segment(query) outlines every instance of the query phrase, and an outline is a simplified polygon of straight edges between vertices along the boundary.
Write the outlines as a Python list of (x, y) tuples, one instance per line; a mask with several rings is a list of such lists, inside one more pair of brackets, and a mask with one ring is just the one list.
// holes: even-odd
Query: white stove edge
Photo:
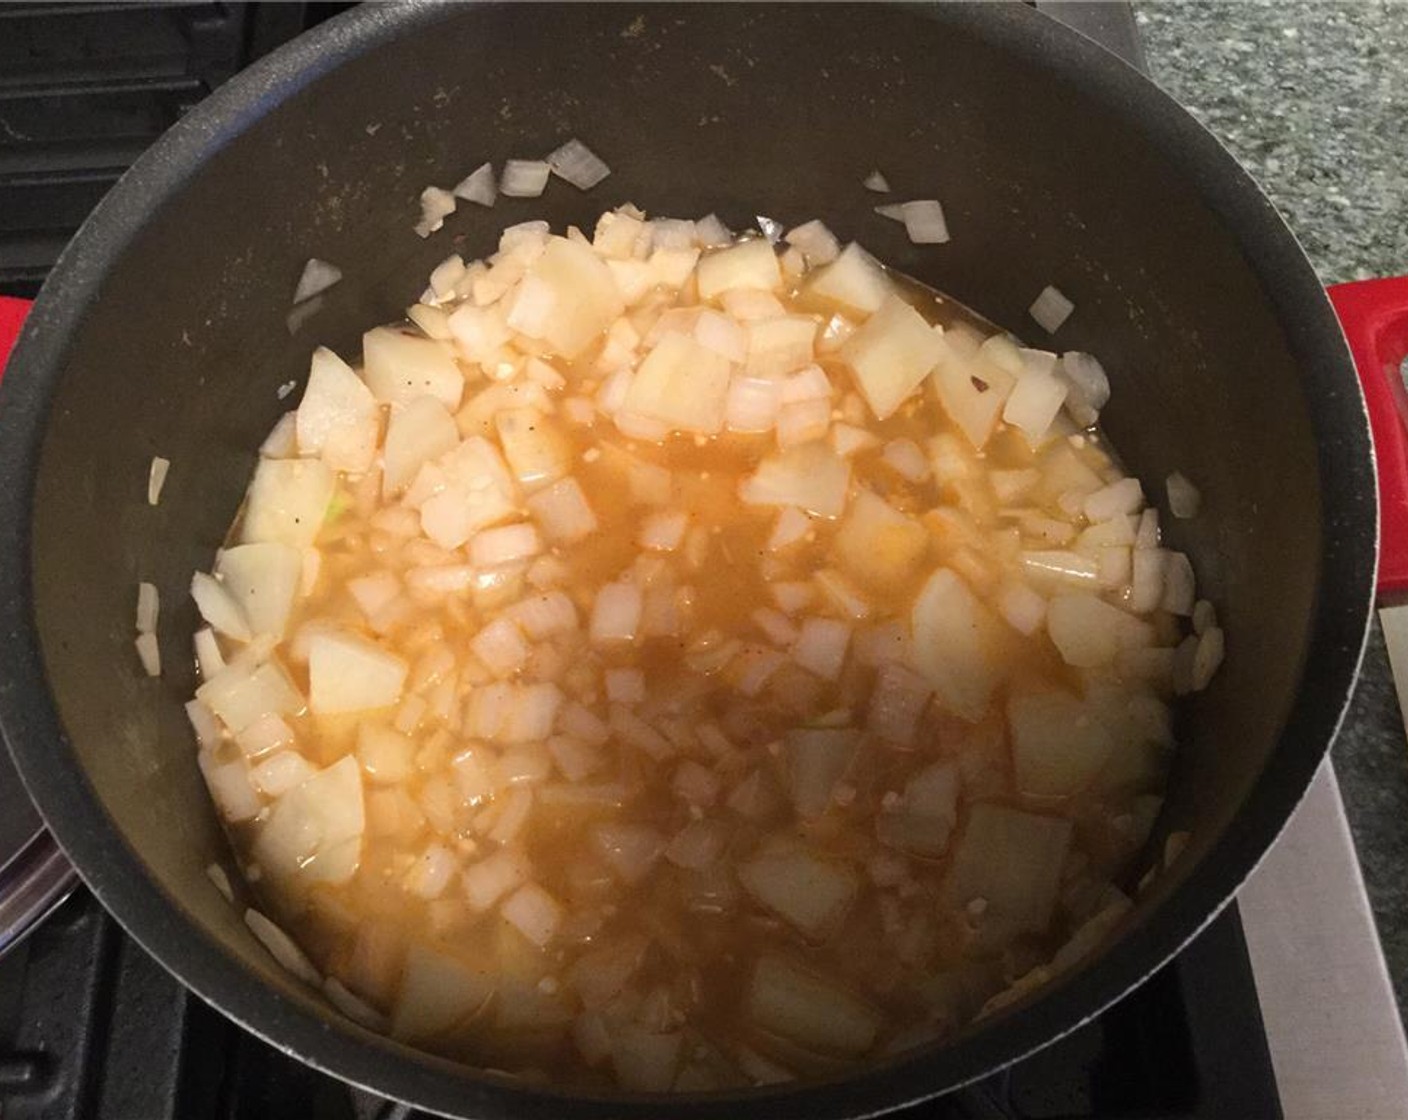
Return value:
[(1408, 1115), (1408, 1048), (1332, 765), (1327, 759), (1280, 839), (1237, 896), (1285, 1120), (1404, 1120)]

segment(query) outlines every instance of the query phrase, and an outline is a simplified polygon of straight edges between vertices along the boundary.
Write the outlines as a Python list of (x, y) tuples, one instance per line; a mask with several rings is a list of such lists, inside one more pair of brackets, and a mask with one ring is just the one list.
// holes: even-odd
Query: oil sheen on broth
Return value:
[(194, 591), (211, 631), (198, 640), (204, 683), (191, 707), (205, 772), (254, 894), (292, 936), (343, 1011), (402, 1040), (478, 1065), (566, 1083), (691, 1091), (814, 1075), (955, 1034), (981, 1012), (1021, 996), (1098, 945), (1130, 906), (1128, 877), (1157, 817), (1170, 753), (1170, 698), (1208, 684), (1222, 640), (1184, 557), (1159, 547), (1158, 517), (1104, 447), (1094, 424), (1103, 396), (1089, 356), (1027, 351), (951, 302), (890, 274), (813, 223), (790, 246), (719, 242), (704, 223), (652, 222), (626, 207), (603, 217), (593, 239), (552, 237), (541, 223), (511, 228), (487, 262), (446, 261), (406, 324), (368, 333), (360, 372), (319, 350), (302, 404), (271, 435), (229, 545)]

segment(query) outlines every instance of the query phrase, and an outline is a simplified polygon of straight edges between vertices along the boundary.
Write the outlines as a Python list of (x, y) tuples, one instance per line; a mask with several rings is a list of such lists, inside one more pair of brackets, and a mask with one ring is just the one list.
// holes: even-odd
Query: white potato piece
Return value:
[(904, 588), (916, 574), (928, 551), (930, 540), (929, 532), (918, 522), (903, 514), (871, 491), (862, 489), (854, 497), (834, 541), (836, 555), (846, 573), (870, 590), (891, 594)]
[(850, 992), (781, 956), (769, 955), (761, 958), (754, 967), (745, 998), (745, 1008), (749, 1018), (758, 1026), (813, 1050), (847, 1056), (859, 1056), (871, 1047), (883, 1023), (882, 1015), (869, 1004)]
[(394, 404), (406, 404), (418, 397), (430, 395), (452, 411), (458, 408), (463, 395), (465, 380), (450, 347), (443, 342), (405, 333), (394, 328), (378, 327), (363, 335), (364, 378), (368, 387), (378, 401)]
[(253, 855), (265, 872), (284, 885), (293, 881), (339, 883), (350, 880), (360, 862), (362, 837), (366, 822), (360, 769), (355, 758), (349, 755), (292, 788), (278, 798), (268, 819), (262, 825), (253, 847)]
[(1015, 383), (1015, 375), (993, 362), (960, 356), (950, 348), (933, 371), (932, 380), (939, 400), (948, 416), (960, 429), (975, 449), (982, 450), (992, 435)]
[(805, 287), (805, 291), (812, 296), (829, 301), (844, 310), (868, 315), (877, 311), (892, 292), (893, 287), (881, 265), (856, 243), (851, 242), (834, 261), (812, 274)]
[(1080, 700), (1066, 693), (1044, 692), (1012, 694), (1007, 703), (1015, 776), (1018, 790), (1025, 794), (1042, 797), (1068, 797), (1085, 789), (1107, 763), (1115, 747), (1114, 739), (1097, 714)]
[(221, 551), (217, 559), (216, 572), (247, 620), (253, 635), (266, 634), (278, 639), (283, 637), (292, 609), (300, 590), (303, 568), (303, 555), (300, 550), (281, 543), (266, 542), (241, 545)]
[(672, 333), (666, 335), (641, 364), (630, 381), (623, 407), (624, 412), (657, 421), (675, 430), (708, 435), (719, 432), (723, 428), (731, 365), (727, 359), (699, 344), (687, 335)]
[(453, 417), (440, 400), (428, 395), (414, 398), (400, 407), (393, 408), (388, 422), (383, 451), (383, 493), (389, 497), (398, 494), (410, 486), (422, 465), (446, 455), (459, 444), (460, 436)]
[(491, 962), (483, 961), (473, 965), (415, 942), (408, 951), (389, 1030), (394, 1038), (409, 1043), (432, 1041), (463, 1025), (487, 1006), (497, 988), (498, 980)]
[(389, 707), (399, 702), (409, 667), (403, 659), (364, 638), (345, 632), (328, 631), (313, 635), (309, 647), (310, 707), (317, 714), (363, 711)]
[(696, 276), (700, 299), (706, 301), (713, 300), (727, 292), (741, 289), (746, 290), (775, 291), (782, 287), (782, 275), (774, 249), (765, 239), (753, 239), (704, 255), (697, 265)]
[[(561, 237), (552, 237), (525, 277), (524, 283), (533, 285), (539, 293), (538, 298), (550, 301), (551, 310), (542, 314), (537, 332), (523, 331), (548, 344), (558, 355), (568, 359), (575, 358), (594, 342), (623, 311), (625, 305), (612, 272), (590, 247)], [(515, 317), (510, 311), (510, 326)]]
[(312, 545), (323, 523), (336, 483), (334, 472), (322, 461), (297, 459), (260, 459), (245, 498), (240, 536), (243, 543), (277, 542), (301, 549)]
[(964, 906), (977, 898), (985, 901), (984, 921), (999, 917), (1019, 931), (1042, 932), (1049, 927), (1060, 887), (1060, 874), (1074, 831), (1069, 819), (1030, 813), (989, 802), (974, 805), (958, 846), (950, 874), (949, 892), (957, 905)]
[(784, 919), (810, 940), (821, 941), (839, 927), (859, 891), (859, 880), (847, 866), (823, 858), (800, 846), (782, 845), (764, 851), (738, 865), (738, 880), (751, 896), (762, 905)]
[(295, 420), (299, 454), (306, 456), (318, 456), (334, 471), (361, 473), (369, 468), (375, 455), (379, 432), (380, 411), (376, 398), (348, 364), (326, 347), (319, 347), (313, 352), (308, 380)]
[(877, 419), (885, 420), (915, 391), (944, 355), (945, 350), (939, 330), (928, 323), (913, 307), (896, 297), (891, 297), (851, 337), (840, 350), (840, 358), (851, 367), (859, 388)]
[(824, 442), (816, 441), (789, 448), (778, 454), (767, 456), (759, 464), (754, 474), (744, 479), (740, 495), (743, 502), (751, 505), (793, 506), (820, 517), (835, 518), (844, 512), (850, 481), (851, 465)]
[(1001, 624), (955, 571), (942, 567), (932, 575), (916, 599), (911, 615), (914, 666), (934, 689), (941, 704), (964, 719), (975, 722), (986, 712), (993, 692), (1003, 675)]
[(1097, 668), (1112, 663), (1121, 650), (1150, 645), (1154, 636), (1150, 625), (1089, 593), (1069, 593), (1054, 595), (1049, 604), (1047, 614), (1047, 631), (1062, 657), (1068, 664), (1082, 668)]

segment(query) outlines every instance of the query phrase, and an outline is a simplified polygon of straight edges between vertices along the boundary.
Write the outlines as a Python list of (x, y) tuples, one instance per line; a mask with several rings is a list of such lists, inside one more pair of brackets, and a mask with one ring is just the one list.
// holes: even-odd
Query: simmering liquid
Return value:
[[(266, 444), (265, 464), (329, 462), (327, 513), (312, 535), (294, 514), (309, 479), (252, 495), (216, 577), (251, 625), (201, 606), (220, 633), (196, 715), (204, 718), (202, 761), (253, 889), (354, 1018), (461, 1061), (558, 1082), (697, 1091), (822, 1073), (953, 1034), (990, 1004), (1022, 994), (1096, 945), (1130, 904), (1120, 889), (1156, 818), (1170, 750), (1168, 700), (1211, 672), (1186, 621), (1194, 606), (1185, 560), (1158, 547), (1157, 520), (1079, 410), (1055, 356), (1020, 349), (954, 303), (879, 269), (887, 308), (911, 307), (943, 331), (880, 338), (879, 363), (905, 364), (904, 344), (933, 359), (891, 409), (866, 375), (865, 331), (887, 312), (827, 291), (842, 262), (785, 258), (777, 286), (718, 290), (694, 263), (632, 297), (624, 279), (588, 345), (554, 345), (523, 293), (563, 238), (510, 241), (489, 266), (520, 262), (496, 299), (483, 270), (449, 267), (445, 293), (378, 337), (431, 347), (465, 379), (451, 398), (386, 387), (370, 341), (364, 379), (376, 395), (373, 426), (358, 436), (359, 394), (345, 388), (330, 430), (311, 384), (301, 414)], [(646, 362), (673, 337), (689, 339), (688, 369), (717, 368), (727, 389), (691, 412), (676, 381), (652, 399)], [(1065, 386), (1038, 432), (1000, 417), (1028, 376)], [(393, 484), (392, 447), (414, 401), (436, 419), (407, 437), (426, 455)], [(699, 245), (613, 248), (611, 226), (609, 214), (595, 239), (597, 259), (647, 263)], [(516, 328), (485, 352), (476, 315), (495, 311)], [(479, 479), (504, 500), (467, 528), (463, 510), (485, 507)], [(396, 358), (411, 386), (426, 360), (420, 351)], [(238, 559), (250, 543), (287, 551), (253, 554), (255, 576)], [(452, 457), (477, 464), (460, 491)], [(766, 324), (793, 323), (784, 346)]]

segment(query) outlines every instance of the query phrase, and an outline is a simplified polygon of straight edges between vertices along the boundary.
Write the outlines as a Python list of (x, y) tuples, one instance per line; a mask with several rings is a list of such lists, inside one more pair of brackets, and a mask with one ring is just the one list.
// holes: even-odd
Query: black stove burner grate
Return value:
[[(79, 892), (12, 954), (0, 961), (0, 1117), (9, 1120), (408, 1120), (423, 1116), (313, 1070), (249, 1035), (191, 994), (124, 934), (85, 890)], [(1281, 1113), (1239, 919), (1232, 907), (1177, 958), (1126, 999), (1056, 1044), (998, 1075), (954, 1095), (894, 1113), (895, 1120), (1277, 1120)]]

